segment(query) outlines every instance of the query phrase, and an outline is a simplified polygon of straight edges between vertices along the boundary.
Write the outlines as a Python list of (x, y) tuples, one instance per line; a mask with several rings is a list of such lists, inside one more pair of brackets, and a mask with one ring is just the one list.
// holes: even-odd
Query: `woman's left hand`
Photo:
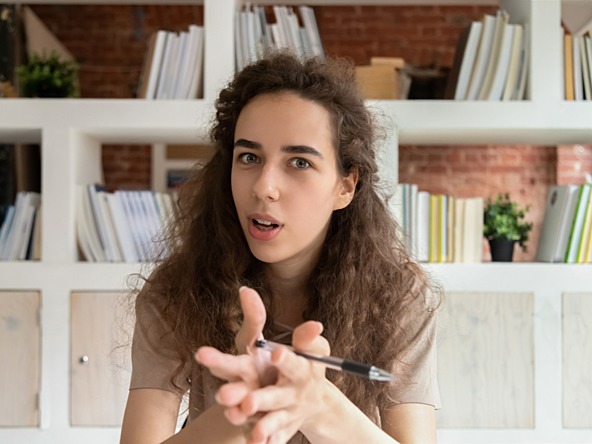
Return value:
[[(324, 405), (331, 385), (325, 377), (325, 368), (297, 355), (286, 347), (279, 347), (271, 353), (271, 363), (278, 371), (278, 378), (275, 384), (250, 391), (238, 405), (240, 413), (233, 418), (233, 423), (237, 425), (244, 424), (258, 414), (265, 413), (252, 426), (248, 438), (250, 443), (284, 443), (299, 430), (305, 433), (308, 427), (314, 428), (320, 412), (325, 409)], [(330, 348), (326, 339), (321, 336), (323, 325), (313, 321), (309, 321), (296, 328), (293, 333), (293, 346), (298, 351), (317, 356), (326, 356), (330, 354)], [(228, 386), (222, 386), (218, 393), (218, 400), (222, 404), (227, 396)]]

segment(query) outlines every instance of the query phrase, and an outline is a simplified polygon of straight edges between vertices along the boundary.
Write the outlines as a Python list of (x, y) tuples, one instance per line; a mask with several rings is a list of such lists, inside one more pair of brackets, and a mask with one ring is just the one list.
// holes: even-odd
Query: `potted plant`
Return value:
[(79, 97), (77, 82), (78, 67), (73, 61), (61, 61), (59, 55), (56, 51), (52, 51), (50, 55), (34, 53), (29, 57), (29, 62), (16, 68), (16, 73), (20, 81), (20, 89), (24, 97), (42, 97), (51, 98), (66, 97)]
[(512, 261), (514, 246), (517, 241), (523, 251), (526, 251), (526, 243), (533, 224), (525, 220), (525, 215), (529, 210), (529, 206), (521, 208), (518, 203), (511, 200), (509, 193), (499, 193), (495, 199), (488, 198), (484, 213), (484, 236), (488, 239), (491, 251), (492, 261)]

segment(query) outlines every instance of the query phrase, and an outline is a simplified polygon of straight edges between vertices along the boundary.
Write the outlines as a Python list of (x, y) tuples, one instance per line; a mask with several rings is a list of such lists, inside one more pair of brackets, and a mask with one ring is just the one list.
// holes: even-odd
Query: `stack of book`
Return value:
[(564, 66), (565, 88), (565, 100), (592, 100), (592, 46), (590, 30), (583, 34), (574, 34), (566, 33), (564, 36)]
[(19, 260), (40, 260), (41, 256), (41, 195), (36, 192), (27, 192), (23, 191), (16, 194), (16, 204), (7, 206), (0, 229), (0, 260), (6, 260), (10, 261)]
[(591, 184), (583, 184), (579, 185), (570, 184), (566, 185), (559, 185), (551, 187), (546, 201), (544, 217), (535, 260), (545, 262), (586, 263), (592, 263), (592, 213)]
[(149, 41), (138, 91), (138, 97), (148, 99), (194, 99), (203, 96), (203, 66), (204, 40), (203, 27), (196, 25), (190, 25), (188, 31), (176, 32), (160, 30), (152, 34)]
[(292, 7), (284, 6), (272, 6), (275, 17), (275, 23), (268, 23), (264, 6), (251, 6), (248, 2), (236, 17), (235, 26), (236, 65), (238, 70), (263, 56), (266, 52), (276, 49), (288, 49), (303, 58), (318, 56), (325, 57), (313, 9), (307, 6), (299, 6), (298, 11), (300, 19), (300, 23), (296, 12)]
[(394, 205), (395, 216), (402, 230), (401, 234), (412, 256), (419, 262), (450, 262), (471, 263), (482, 262), (483, 217), (484, 202), (482, 197), (464, 198), (440, 194), (434, 194), (424, 191), (419, 191), (417, 184), (399, 184)]
[(496, 15), (485, 14), (481, 20), (474, 22), (462, 32), (458, 40), (455, 58), (449, 77), (445, 95), (445, 99), (464, 100), (488, 100), (492, 101), (509, 100), (522, 100), (525, 96), (527, 79), (529, 54), (528, 33), (524, 25), (510, 23), (509, 13), (499, 9)]
[(123, 191), (107, 192), (102, 185), (87, 185), (77, 187), (76, 221), (78, 245), (85, 259), (90, 262), (149, 262), (159, 259), (166, 252), (162, 239), (166, 229), (174, 219), (177, 211), (175, 194), (146, 191)]
[(592, 52), (590, 31), (592, 31), (592, 15), (589, 2), (579, 1), (563, 1), (561, 5), (562, 21), (565, 30), (564, 39), (564, 91), (566, 100), (592, 100)]

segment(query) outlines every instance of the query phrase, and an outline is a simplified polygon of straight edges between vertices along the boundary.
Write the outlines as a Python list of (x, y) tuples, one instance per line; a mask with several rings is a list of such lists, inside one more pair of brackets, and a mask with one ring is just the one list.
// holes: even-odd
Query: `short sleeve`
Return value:
[(394, 404), (407, 403), (419, 403), (432, 405), (439, 410), (441, 406), (440, 396), (437, 378), (437, 348), (436, 344), (437, 332), (437, 310), (431, 305), (431, 292), (424, 292), (415, 297), (405, 304), (404, 313), (400, 325), (397, 342), (405, 344), (402, 351), (393, 366), (393, 374), (401, 379), (392, 385), (390, 396), (391, 400)]
[(151, 388), (166, 390), (181, 396), (189, 389), (189, 378), (191, 370), (190, 365), (186, 365), (181, 373), (175, 378), (175, 382), (180, 388), (176, 388), (171, 381), (171, 377), (181, 362), (180, 358), (174, 346), (173, 335), (171, 330), (163, 319), (161, 309), (154, 294), (149, 294), (144, 289), (138, 296), (136, 302), (136, 319), (132, 344), (132, 371), (130, 389)]

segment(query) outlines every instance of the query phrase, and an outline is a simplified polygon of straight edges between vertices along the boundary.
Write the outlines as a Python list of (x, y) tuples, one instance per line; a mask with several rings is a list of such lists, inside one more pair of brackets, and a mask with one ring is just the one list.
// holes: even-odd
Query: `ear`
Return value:
[(350, 204), (354, 197), (357, 183), (358, 182), (359, 174), (357, 169), (353, 168), (348, 175), (340, 178), (341, 183), (339, 189), (336, 201), (335, 200), (334, 210), (338, 210), (342, 209), (346, 207)]

